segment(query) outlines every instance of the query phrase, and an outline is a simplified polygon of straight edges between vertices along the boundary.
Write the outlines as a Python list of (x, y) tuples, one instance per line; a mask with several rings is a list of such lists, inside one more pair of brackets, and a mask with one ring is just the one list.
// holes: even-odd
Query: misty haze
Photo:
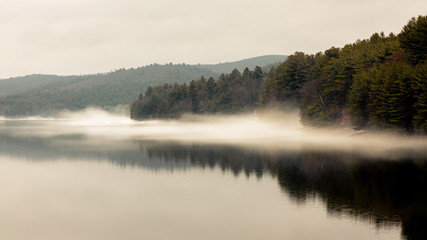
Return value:
[[(330, 238), (331, 234), (337, 239), (352, 237), (356, 239), (398, 239), (422, 232), (422, 218), (425, 204), (427, 140), (424, 136), (401, 136), (391, 133), (365, 133), (348, 128), (320, 129), (301, 126), (297, 112), (240, 115), (236, 116), (205, 116), (185, 115), (181, 119), (133, 121), (127, 117), (92, 108), (77, 112), (62, 112), (55, 118), (32, 117), (0, 120), (0, 139), (2, 190), (2, 207), (3, 237), (13, 239), (55, 239), (98, 239), (137, 238), (168, 239), (172, 236), (178, 239), (259, 239), (268, 236), (274, 239), (290, 236), (307, 239)], [(22, 224), (31, 226), (24, 232), (14, 229)]]
[(119, 239), (186, 240), (333, 239), (391, 239), (410, 240), (427, 239), (427, 17), (420, 9), (427, 9), (426, 0), (323, 1), (297, 0), (236, 1), (174, 0), (153, 1), (47, 0), (6, 1), (0, 3), (0, 152), (0, 239), (13, 240), (111, 240)]

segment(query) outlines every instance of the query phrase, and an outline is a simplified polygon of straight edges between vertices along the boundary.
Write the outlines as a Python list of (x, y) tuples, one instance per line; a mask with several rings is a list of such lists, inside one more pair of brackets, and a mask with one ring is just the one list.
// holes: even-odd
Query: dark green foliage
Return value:
[(255, 109), (258, 105), (259, 99), (264, 87), (264, 84), (267, 79), (267, 75), (259, 66), (252, 71), (246, 68), (242, 74), (236, 69), (229, 74), (222, 74), (216, 81), (212, 78), (206, 79), (202, 76), (200, 79), (191, 81), (189, 86), (176, 84), (172, 85), (166, 84), (154, 87), (149, 87), (144, 96), (140, 95), (139, 99), (132, 102), (130, 109), (130, 114), (132, 119), (160, 118), (170, 118), (177, 117), (185, 113), (203, 114), (204, 113), (235, 113)]
[[(373, 34), (370, 39), (361, 41), (360, 40), (353, 44), (349, 44), (340, 49), (336, 48), (332, 48), (326, 51), (325, 54), (317, 54), (315, 58), (314, 72), (313, 75), (315, 80), (307, 83), (305, 87), (306, 92), (303, 97), (303, 105), (301, 105), (301, 111), (302, 117), (305, 122), (313, 123), (316, 125), (327, 125), (339, 123), (348, 118), (346, 109), (348, 108), (350, 98), (349, 96), (351, 87), (353, 83), (353, 76), (357, 73), (363, 72), (372, 67), (385, 62), (392, 61), (393, 57), (393, 53), (397, 47), (396, 37), (392, 34), (387, 37), (382, 34)], [(318, 97), (313, 99), (312, 95), (316, 95)], [(315, 84), (315, 88), (311, 85)]]
[(400, 45), (406, 53), (405, 56), (411, 63), (415, 65), (423, 61), (427, 60), (427, 16), (418, 16), (417, 18), (413, 18), (409, 21), (407, 25), (404, 26), (402, 31), (398, 36), (399, 41)]
[(420, 16), (410, 20), (398, 36), (391, 34), (386, 36), (382, 33), (375, 33), (368, 39), (346, 45), (342, 48), (332, 47), (324, 52), (313, 55), (308, 55), (298, 52), (290, 56), (276, 70), (273, 78), (267, 84), (263, 95), (262, 104), (267, 105), (273, 105), (297, 102), (300, 109), (302, 123), (318, 126), (326, 126), (342, 123), (347, 124), (351, 121), (356, 129), (371, 128), (385, 128), (408, 132), (418, 131), (427, 132), (427, 72), (426, 68), (427, 48), (427, 16)]
[(375, 128), (386, 128), (410, 132), (414, 131), (427, 132), (427, 65), (424, 58), (427, 56), (425, 41), (427, 40), (427, 18), (419, 16), (417, 19), (413, 18), (404, 28), (398, 37), (398, 42), (403, 52), (397, 48), (393, 53), (394, 58), (390, 61), (385, 62), (375, 66), (371, 70), (359, 71), (354, 77), (354, 81), (351, 88), (350, 95), (350, 108), (353, 115), (353, 123), (356, 128), (374, 127)]
[(355, 128), (373, 127), (378, 128), (387, 128), (412, 132), (416, 129), (425, 131), (425, 123), (427, 118), (426, 89), (426, 85), (427, 77), (425, 69), (425, 64), (414, 68), (410, 64), (403, 62), (398, 63), (384, 64), (377, 68), (373, 68), (367, 72), (362, 72), (355, 75), (354, 82), (352, 86), (350, 97), (350, 108), (354, 116), (353, 121)]
[(362, 129), (368, 126), (369, 121), (372, 110), (367, 107), (372, 106), (372, 102), (371, 94), (372, 96), (371, 87), (371, 79), (375, 78), (377, 70), (373, 69), (365, 72), (361, 72), (354, 76), (354, 81), (352, 87), (350, 91), (350, 109), (353, 114), (353, 118), (352, 120), (353, 124), (356, 129)]
[(377, 71), (376, 75), (372, 78), (371, 88), (371, 101), (368, 102), (368, 108), (371, 109), (369, 120), (370, 119), (371, 126), (385, 128), (392, 128), (400, 130), (413, 131), (413, 126), (412, 122), (414, 113), (414, 93), (412, 87), (412, 71), (411, 67), (403, 63), (388, 66), (386, 65), (380, 67)]
[(416, 129), (419, 129), (425, 133), (427, 133), (427, 62), (419, 65), (415, 68), (414, 79), (414, 89), (415, 93), (414, 96), (416, 101), (414, 106), (416, 111), (414, 117), (414, 125)]
[(342, 49), (333, 47), (327, 50), (323, 53), (319, 53), (315, 55), (309, 55), (299, 52), (290, 56), (278, 67), (272, 80), (268, 82), (263, 97), (263, 105), (275, 104), (278, 102), (297, 103), (301, 111), (301, 118), (304, 123), (312, 125), (323, 126), (339, 123), (348, 118), (348, 110), (350, 89), (353, 83), (353, 77), (356, 73), (360, 73), (380, 64), (393, 61), (398, 45), (396, 36), (392, 34), (386, 37), (383, 33), (379, 34), (373, 34), (369, 39), (346, 45)]
[(300, 91), (306, 81), (310, 80), (312, 76), (312, 72), (311, 68), (314, 64), (314, 56), (305, 54), (301, 52), (297, 52), (294, 54), (289, 56), (286, 61), (279, 65), (277, 68), (274, 76), (268, 84), (265, 92), (263, 97), (265, 102), (272, 101), (289, 101), (298, 102), (301, 98), (301, 93)]

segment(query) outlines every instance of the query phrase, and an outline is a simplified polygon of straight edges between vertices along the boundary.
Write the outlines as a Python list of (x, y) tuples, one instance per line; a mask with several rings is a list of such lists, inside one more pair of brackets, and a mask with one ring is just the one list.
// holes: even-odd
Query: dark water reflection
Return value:
[(402, 234), (408, 239), (424, 239), (427, 235), (427, 159), (405, 159), (389, 161), (385, 159), (368, 159), (354, 153), (344, 152), (315, 152), (308, 150), (300, 152), (268, 152), (223, 146), (203, 146), (171, 144), (154, 144), (149, 148), (145, 142), (139, 142), (141, 149), (147, 152), (149, 156), (168, 160), (174, 162), (186, 161), (189, 159), (193, 166), (213, 168), (217, 166), (226, 171), (230, 171), (235, 174), (256, 175), (259, 179), (265, 174), (270, 174), (276, 177), (279, 185), (284, 192), (288, 193), (295, 202), (302, 204), (314, 196), (319, 196), (326, 204), (328, 212), (333, 215), (340, 215), (344, 214), (373, 224), (377, 227), (380, 227), (402, 223)]
[(427, 239), (427, 157), (396, 159), (390, 160), (382, 158), (372, 159), (358, 153), (345, 151), (323, 152), (308, 149), (294, 152), (218, 145), (186, 144), (175, 142), (136, 140), (93, 139), (83, 134), (56, 135), (52, 136), (23, 135), (4, 128), (0, 132), (0, 153), (13, 158), (34, 161), (51, 161), (62, 158), (89, 161), (108, 161), (122, 167), (134, 167), (154, 170), (166, 170), (173, 171), (179, 169), (202, 168), (213, 169), (218, 168), (225, 172), (231, 172), (235, 175), (255, 176), (261, 180), (265, 174), (273, 176), (283, 192), (297, 204), (303, 204), (314, 197), (319, 198), (324, 202), (329, 214), (348, 217), (369, 223), (378, 228), (401, 225), (402, 236), (406, 239)]

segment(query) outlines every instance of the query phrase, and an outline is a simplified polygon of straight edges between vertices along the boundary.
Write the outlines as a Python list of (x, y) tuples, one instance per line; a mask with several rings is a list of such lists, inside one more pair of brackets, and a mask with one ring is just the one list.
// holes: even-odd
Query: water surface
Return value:
[[(198, 123), (189, 121), (182, 125), (176, 121), (135, 123), (120, 118), (107, 121), (82, 121), (68, 118), (60, 120), (0, 120), (0, 234), (1, 239), (393, 239), (421, 239), (426, 236), (427, 212), (427, 175), (426, 142), (421, 139), (391, 137), (390, 146), (383, 144), (371, 152), (357, 136), (337, 132), (324, 142), (316, 140), (320, 136), (299, 128), (272, 130), (277, 123), (263, 123), (258, 125), (258, 120), (250, 119), (240, 125), (234, 122)], [(340, 146), (325, 146), (349, 139), (347, 143)], [(224, 137), (217, 133), (226, 128)], [(282, 136), (281, 141), (267, 141)]]

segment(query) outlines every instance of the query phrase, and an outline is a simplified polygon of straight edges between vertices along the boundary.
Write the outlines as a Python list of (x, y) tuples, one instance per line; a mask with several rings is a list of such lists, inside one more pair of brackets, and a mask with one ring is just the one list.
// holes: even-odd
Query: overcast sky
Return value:
[(332, 46), (341, 47), (358, 39), (365, 39), (375, 32), (398, 33), (411, 17), (427, 14), (427, 0), (422, 0), (119, 0), (0, 0), (0, 78), (38, 73), (67, 75), (106, 72), (121, 68), (137, 67), (153, 63), (184, 63), (191, 64), (228, 62), (268, 54), (291, 54), (297, 51), (312, 53), (323, 51)]

